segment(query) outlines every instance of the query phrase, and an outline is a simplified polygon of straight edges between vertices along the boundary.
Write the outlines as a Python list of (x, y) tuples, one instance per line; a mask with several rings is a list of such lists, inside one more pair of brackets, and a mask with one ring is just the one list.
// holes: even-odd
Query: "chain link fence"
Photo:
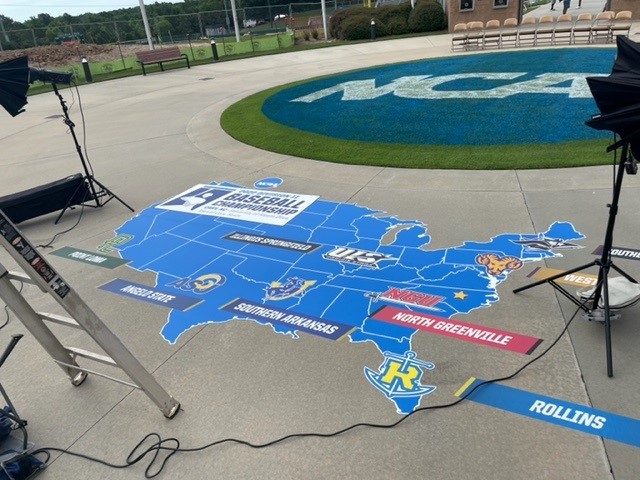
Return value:
[[(147, 40), (143, 22), (141, 18), (134, 21), (121, 21), (82, 23), (59, 25), (42, 28), (19, 29), (2, 31), (0, 35), (0, 51), (67, 43), (119, 44), (132, 43), (146, 44)], [(158, 44), (182, 42), (188, 39), (221, 39), (226, 37), (225, 42), (230, 44), (235, 36), (235, 31), (231, 8), (225, 0), (225, 9), (188, 14), (149, 17), (149, 23), (154, 42)], [(312, 3), (280, 4), (243, 8), (236, 10), (241, 36), (283, 32), (288, 29), (322, 28), (321, 2)], [(326, 4), (327, 16), (340, 9), (368, 5), (367, 0), (328, 0)]]

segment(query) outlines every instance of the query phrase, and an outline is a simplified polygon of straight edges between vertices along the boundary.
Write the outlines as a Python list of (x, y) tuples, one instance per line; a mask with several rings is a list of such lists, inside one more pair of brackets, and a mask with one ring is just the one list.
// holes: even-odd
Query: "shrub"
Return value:
[(305, 30), (303, 33), (303, 37), (305, 41), (309, 41), (310, 39), (310, 35), (309, 31)]
[(417, 3), (409, 15), (408, 26), (409, 30), (413, 32), (425, 32), (442, 30), (446, 25), (446, 18), (441, 5), (433, 0), (424, 0)]
[(398, 5), (385, 5), (375, 10), (375, 19), (377, 26), (377, 32), (378, 36), (391, 35), (401, 35), (409, 32), (408, 25), (408, 18), (411, 11), (411, 2), (408, 1)]
[(344, 39), (342, 32), (342, 22), (347, 18), (351, 16), (365, 13), (371, 16), (371, 9), (364, 7), (355, 7), (357, 8), (343, 9), (339, 10), (332, 14), (329, 20), (329, 33), (331, 37), (339, 39)]
[(393, 35), (400, 35), (405, 34), (409, 32), (407, 20), (397, 17), (389, 20), (384, 26), (384, 34), (392, 36)]
[(315, 28), (314, 27), (311, 31), (311, 35), (313, 39), (317, 40), (319, 37), (319, 33), (317, 29)]
[(371, 38), (371, 13), (367, 14), (361, 14), (349, 16), (342, 22), (341, 29), (341, 33), (342, 37), (338, 37), (347, 40), (359, 40)]
[(404, 18), (407, 22), (411, 9), (411, 1), (406, 1), (401, 4), (395, 5), (385, 5), (381, 7), (374, 10), (375, 14), (376, 21), (380, 20), (380, 21), (384, 23), (388, 23), (391, 19), (396, 18)]

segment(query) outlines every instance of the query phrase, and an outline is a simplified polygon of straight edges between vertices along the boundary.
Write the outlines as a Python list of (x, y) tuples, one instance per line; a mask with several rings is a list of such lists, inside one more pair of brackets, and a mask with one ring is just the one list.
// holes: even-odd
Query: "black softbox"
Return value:
[(629, 140), (632, 152), (636, 157), (640, 157), (640, 137), (636, 134), (640, 133), (640, 45), (622, 36), (617, 36), (617, 55), (610, 75), (606, 77), (587, 77), (587, 81), (594, 99), (601, 113), (585, 123), (592, 128), (599, 130), (609, 130)]
[(28, 56), (20, 56), (0, 63), (0, 105), (14, 117), (24, 111), (23, 108), (27, 103), (26, 95), (30, 84), (38, 80), (44, 82), (59, 83), (70, 84), (73, 74), (32, 68), (28, 66)]
[(23, 107), (27, 102), (26, 96), (29, 86), (29, 75), (28, 58), (23, 56), (0, 63), (0, 104), (14, 117), (23, 111)]

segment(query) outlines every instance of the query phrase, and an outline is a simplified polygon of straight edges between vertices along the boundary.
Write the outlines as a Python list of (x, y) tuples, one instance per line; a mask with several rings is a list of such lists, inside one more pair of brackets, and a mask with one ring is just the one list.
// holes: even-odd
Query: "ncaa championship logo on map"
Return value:
[(616, 52), (612, 49), (569, 49), (505, 52), (437, 59), (378, 67), (314, 80), (279, 91), (264, 102), (263, 113), (270, 119), (286, 126), (338, 139), (413, 145), (509, 145), (536, 143), (555, 143), (605, 138), (609, 133), (593, 130), (583, 123), (598, 111), (585, 77), (608, 75)]

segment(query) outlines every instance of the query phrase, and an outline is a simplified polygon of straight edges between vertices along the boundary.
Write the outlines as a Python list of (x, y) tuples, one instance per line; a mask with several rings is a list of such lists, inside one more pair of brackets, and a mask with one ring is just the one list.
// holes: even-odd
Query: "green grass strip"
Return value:
[(491, 170), (578, 167), (611, 163), (611, 155), (605, 152), (609, 140), (574, 141), (555, 144), (528, 144), (484, 146), (417, 145), (376, 143), (337, 139), (284, 126), (269, 119), (262, 113), (262, 105), (267, 98), (282, 90), (304, 82), (297, 82), (257, 93), (236, 103), (223, 112), (220, 125), (232, 137), (251, 146), (270, 151), (305, 158), (337, 163), (406, 168)]

